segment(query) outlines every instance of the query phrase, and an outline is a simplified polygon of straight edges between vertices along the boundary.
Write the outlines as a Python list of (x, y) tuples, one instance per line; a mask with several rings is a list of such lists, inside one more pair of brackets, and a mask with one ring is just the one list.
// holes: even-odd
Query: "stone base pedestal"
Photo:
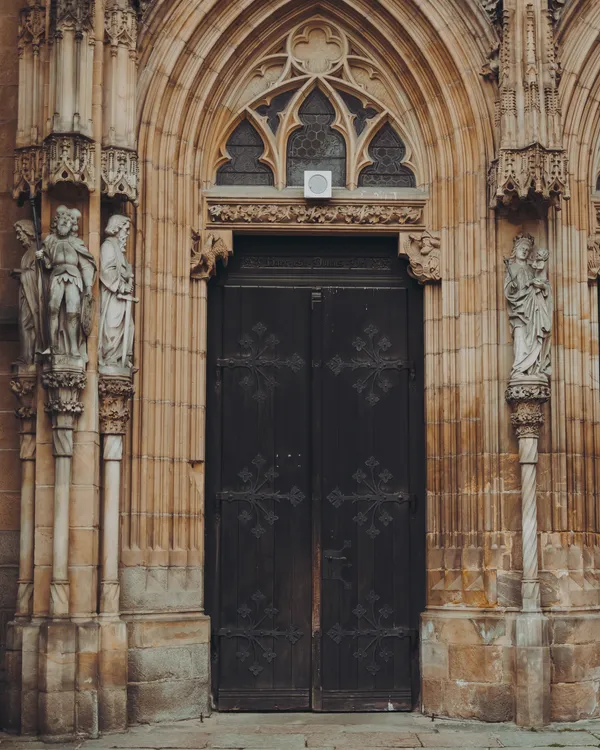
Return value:
[(129, 647), (128, 654), (128, 715), (130, 724), (174, 721), (199, 717), (210, 713), (210, 619), (202, 613), (167, 613), (147, 615), (126, 615)]
[(39, 624), (17, 620), (9, 623), (7, 630), (7, 646), (5, 655), (8, 685), (6, 691), (6, 702), (2, 709), (1, 716), (7, 731), (27, 735), (36, 735), (38, 731), (38, 662)]
[(99, 627), (96, 622), (75, 623), (67, 620), (50, 620), (40, 625), (39, 640), (39, 733), (54, 740), (61, 737), (69, 737), (75, 734), (91, 737), (98, 737), (98, 667)]
[(551, 670), (548, 621), (544, 614), (533, 612), (529, 613), (523, 612), (516, 616), (516, 723), (521, 726), (538, 728), (550, 723), (550, 704)]
[(515, 637), (515, 613), (494, 612), (483, 610), (431, 610), (423, 612), (421, 623), (421, 655), (422, 709), (424, 714), (495, 722), (512, 721), (515, 717), (514, 681), (515, 677), (514, 641)]
[(100, 619), (99, 680), (98, 700), (99, 716), (99, 728), (101, 732), (116, 731), (124, 731), (127, 727), (127, 628), (126, 623), (118, 618)]

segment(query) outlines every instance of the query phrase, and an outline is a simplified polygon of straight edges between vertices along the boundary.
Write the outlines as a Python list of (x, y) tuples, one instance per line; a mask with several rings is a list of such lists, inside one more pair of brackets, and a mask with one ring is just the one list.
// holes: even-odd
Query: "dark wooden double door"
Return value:
[(207, 609), (212, 618), (213, 686), (216, 706), (222, 710), (410, 710), (418, 697), (418, 620), (424, 597), (424, 490), (422, 292), (406, 271), (392, 238), (236, 237), (234, 258), (209, 287), (209, 324), (207, 472)]

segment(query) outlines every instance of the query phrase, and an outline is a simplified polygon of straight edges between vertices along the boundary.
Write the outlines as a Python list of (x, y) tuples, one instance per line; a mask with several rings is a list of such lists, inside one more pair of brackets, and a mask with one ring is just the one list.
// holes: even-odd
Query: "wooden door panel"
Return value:
[(219, 710), (407, 710), (415, 704), (419, 686), (416, 636), (424, 595), (423, 348), (421, 288), (406, 275), (405, 262), (396, 258), (393, 239), (239, 237), (231, 264), (211, 284), (209, 298), (207, 480), (207, 606), (213, 629), (213, 689)]
[(228, 709), (308, 708), (309, 702), (310, 666), (311, 551), (310, 508), (310, 426), (308, 410), (310, 379), (310, 293), (306, 290), (254, 289), (227, 287), (223, 290), (222, 350), (216, 362), (222, 420), (219, 481), (214, 500), (220, 511), (219, 618), (212, 628), (218, 643), (218, 707)]
[[(321, 432), (322, 472), (322, 540), (324, 560), (321, 621), (322, 639), (322, 710), (406, 709), (411, 707), (411, 655), (415, 633), (411, 630), (410, 581), (411, 510), (414, 504), (408, 448), (410, 435), (409, 400), (416, 373), (408, 336), (408, 295), (406, 289), (334, 289), (323, 290), (323, 411)], [(331, 550), (347, 558), (342, 576), (331, 579), (326, 568)]]

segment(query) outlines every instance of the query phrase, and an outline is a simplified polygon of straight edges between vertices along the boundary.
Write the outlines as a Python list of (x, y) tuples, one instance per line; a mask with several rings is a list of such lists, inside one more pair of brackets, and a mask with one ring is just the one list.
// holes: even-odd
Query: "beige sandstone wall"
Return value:
[(17, 36), (18, 12), (22, 4), (19, 0), (4, 0), (0, 5), (0, 125), (0, 720), (2, 715), (4, 672), (4, 651), (7, 623), (15, 612), (19, 551), (19, 496), (20, 478), (18, 426), (14, 415), (15, 403), (9, 388), (10, 364), (18, 355), (17, 306), (18, 284), (9, 277), (10, 270), (19, 266), (20, 252), (12, 224), (26, 215), (26, 208), (19, 209), (11, 195), (13, 176), (13, 157), (17, 120), (18, 64), (15, 41)]

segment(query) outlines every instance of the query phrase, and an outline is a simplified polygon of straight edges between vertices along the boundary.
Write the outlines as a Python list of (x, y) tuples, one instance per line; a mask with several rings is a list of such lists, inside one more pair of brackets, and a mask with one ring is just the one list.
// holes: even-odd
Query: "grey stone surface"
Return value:
[[(566, 726), (553, 724), (546, 731), (532, 731), (518, 728), (513, 724), (487, 724), (471, 721), (435, 720), (417, 713), (405, 714), (322, 714), (298, 713), (266, 714), (231, 714), (216, 714), (205, 720), (197, 719), (131, 727), (127, 732), (107, 734), (96, 740), (79, 740), (75, 743), (46, 744), (0, 733), (0, 750), (55, 750), (60, 747), (66, 750), (296, 750), (307, 748), (311, 750), (378, 750), (402, 747), (428, 747), (437, 750), (464, 748), (525, 748), (531, 750), (562, 747), (570, 749), (600, 747), (600, 720), (579, 722)], [(194, 695), (193, 680), (176, 683), (153, 683), (136, 695), (141, 717), (160, 710), (160, 697), (154, 691), (161, 685), (165, 691), (176, 690), (175, 685), (185, 685), (188, 692), (187, 706)], [(173, 705), (174, 693), (169, 696), (169, 705)]]

